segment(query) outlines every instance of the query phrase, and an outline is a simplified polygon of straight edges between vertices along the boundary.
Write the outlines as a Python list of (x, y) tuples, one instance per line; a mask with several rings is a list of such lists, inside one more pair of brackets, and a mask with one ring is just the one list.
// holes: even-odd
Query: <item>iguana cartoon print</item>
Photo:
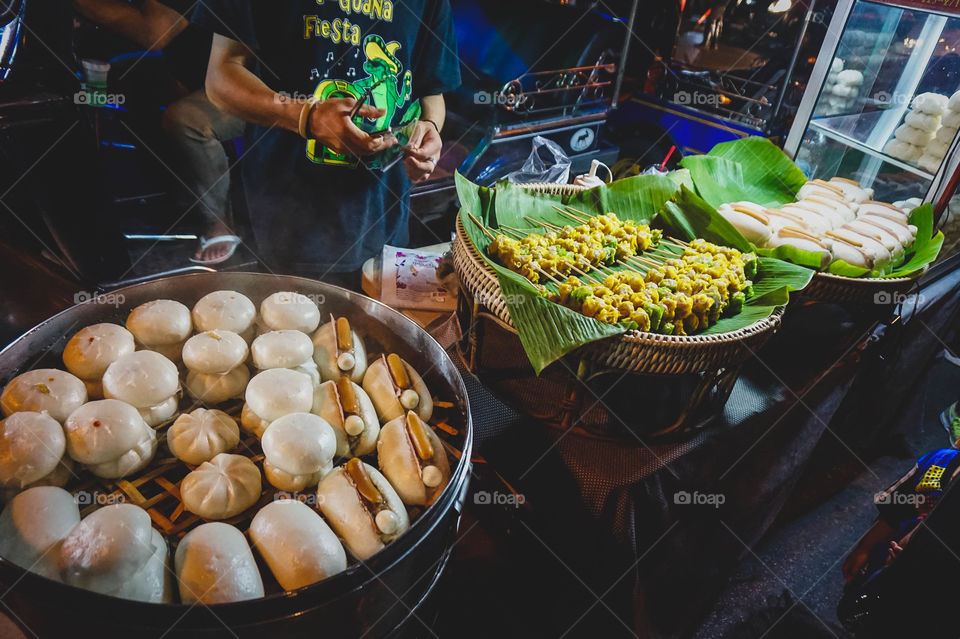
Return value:
[[(362, 127), (369, 131), (378, 131), (388, 128), (401, 108), (410, 98), (412, 91), (412, 74), (410, 70), (403, 71), (401, 61), (394, 55), (401, 43), (394, 41), (386, 44), (378, 34), (365, 37), (362, 45), (365, 58), (362, 68), (368, 75), (353, 82), (336, 79), (321, 80), (314, 92), (314, 96), (319, 99), (350, 97), (359, 100), (368, 87), (371, 93), (368, 103), (378, 108), (385, 109), (386, 113), (375, 121)], [(354, 167), (360, 162), (355, 156), (337, 153), (309, 139), (306, 150), (307, 156), (312, 162)], [(401, 126), (420, 117), (420, 103), (416, 101), (407, 107), (396, 126)], [(362, 123), (362, 118), (358, 116), (354, 121), (359, 127)]]

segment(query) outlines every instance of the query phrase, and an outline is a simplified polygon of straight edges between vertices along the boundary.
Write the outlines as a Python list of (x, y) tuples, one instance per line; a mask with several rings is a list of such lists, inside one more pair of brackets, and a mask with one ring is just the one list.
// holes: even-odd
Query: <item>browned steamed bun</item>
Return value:
[(415, 412), (409, 411), (407, 415), (394, 419), (383, 426), (377, 446), (379, 467), (406, 505), (425, 506), (432, 504), (442, 492), (450, 478), (449, 462), (441, 441), (429, 426), (421, 421)]
[(351, 326), (349, 320), (345, 317), (334, 318), (331, 314), (330, 321), (319, 328), (313, 335), (313, 358), (324, 380), (334, 380), (343, 375), (349, 376), (352, 381), (360, 383), (367, 368), (367, 354), (363, 339)]
[(333, 427), (337, 441), (337, 456), (345, 458), (370, 454), (375, 450), (380, 430), (380, 425), (373, 404), (363, 389), (344, 375), (338, 379), (324, 382), (314, 392), (313, 413), (323, 418)]
[(409, 518), (402, 501), (393, 488), (378, 470), (356, 458), (330, 472), (321, 482), (317, 491), (318, 505), (324, 517), (342, 540), (348, 552), (358, 560), (366, 560), (408, 529)]
[(421, 377), (410, 364), (395, 354), (383, 355), (369, 366), (363, 380), (363, 388), (369, 396), (375, 408), (381, 423), (385, 423), (403, 415), (408, 410), (414, 410), (423, 421), (428, 421), (432, 415), (433, 403), (431, 395)]

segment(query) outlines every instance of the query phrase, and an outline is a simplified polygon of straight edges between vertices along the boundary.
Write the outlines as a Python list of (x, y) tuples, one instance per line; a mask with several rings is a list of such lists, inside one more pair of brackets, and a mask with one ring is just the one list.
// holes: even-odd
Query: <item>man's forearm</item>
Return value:
[(438, 94), (421, 97), (421, 107), (422, 111), (421, 116), (421, 120), (430, 120), (437, 124), (438, 129), (442, 130), (445, 120), (445, 102), (442, 94)]
[(224, 56), (224, 59), (217, 59), (217, 45), (215, 41), (205, 86), (208, 97), (215, 106), (232, 114), (248, 122), (268, 127), (275, 126), (292, 131), (298, 131), (300, 113), (303, 105), (290, 99), (284, 99), (270, 88), (246, 66), (243, 56)]

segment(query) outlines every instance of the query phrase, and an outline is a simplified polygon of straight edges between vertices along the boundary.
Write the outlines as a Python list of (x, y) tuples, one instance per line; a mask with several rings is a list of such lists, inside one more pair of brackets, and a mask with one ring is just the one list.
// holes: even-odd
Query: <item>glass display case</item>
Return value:
[(785, 149), (810, 178), (847, 177), (874, 189), (876, 199), (908, 206), (931, 201), (939, 218), (957, 187), (957, 134), (960, 126), (960, 7), (953, 0), (918, 0), (882, 1), (843, 0), (839, 1), (796, 118), (788, 136)]

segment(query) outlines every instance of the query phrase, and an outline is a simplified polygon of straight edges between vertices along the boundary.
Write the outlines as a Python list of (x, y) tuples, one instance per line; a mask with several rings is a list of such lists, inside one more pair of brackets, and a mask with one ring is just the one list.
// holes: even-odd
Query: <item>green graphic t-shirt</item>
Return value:
[[(250, 47), (256, 59), (255, 71), (272, 90), (291, 96), (315, 95), (320, 98), (369, 96), (367, 102), (388, 112), (376, 121), (356, 119), (359, 127), (371, 132), (412, 123), (420, 116), (419, 97), (450, 91), (459, 85), (459, 68), (449, 0), (201, 0), (192, 21)], [(401, 162), (384, 171), (390, 157), (359, 158), (341, 154), (289, 131), (250, 126), (243, 161), (244, 184), (259, 255), (271, 269), (289, 272), (305, 269), (356, 270), (385, 244), (406, 245), (410, 186)]]

